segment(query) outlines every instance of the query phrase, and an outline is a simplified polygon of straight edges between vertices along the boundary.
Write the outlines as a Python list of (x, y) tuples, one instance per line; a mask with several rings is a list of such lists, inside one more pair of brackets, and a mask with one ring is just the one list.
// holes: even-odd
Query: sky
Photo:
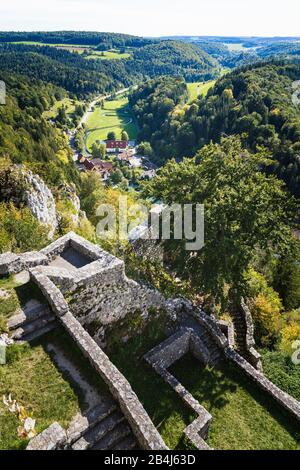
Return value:
[(253, 36), (300, 36), (300, 0), (142, 0), (0, 0), (0, 30), (5, 31), (13, 30), (24, 31), (78, 30), (116, 32), (147, 36), (190, 35)]

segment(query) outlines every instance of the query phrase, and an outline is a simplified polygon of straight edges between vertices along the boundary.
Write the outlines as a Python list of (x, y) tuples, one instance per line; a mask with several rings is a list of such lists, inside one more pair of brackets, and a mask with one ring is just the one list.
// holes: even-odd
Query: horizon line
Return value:
[(14, 29), (6, 30), (0, 29), (0, 33), (62, 33), (68, 33), (72, 32), (79, 33), (85, 32), (86, 33), (112, 34), (116, 34), (148, 38), (173, 38), (188, 37), (192, 38), (196, 37), (203, 38), (231, 38), (254, 39), (260, 38), (271, 39), (276, 39), (280, 38), (284, 39), (288, 38), (293, 39), (299, 39), (300, 41), (300, 36), (294, 35), (243, 35), (233, 34), (229, 35), (207, 34), (184, 34), (150, 35), (142, 35), (130, 33), (123, 33), (112, 31), (101, 31), (78, 29), (49, 29), (45, 30), (41, 29), (36, 29), (12, 30)]

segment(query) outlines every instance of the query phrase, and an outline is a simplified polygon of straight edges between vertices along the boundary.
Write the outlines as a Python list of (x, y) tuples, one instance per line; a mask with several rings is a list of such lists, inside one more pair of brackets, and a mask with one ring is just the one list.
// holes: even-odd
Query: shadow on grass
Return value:
[[(227, 392), (231, 393), (235, 393), (237, 389), (236, 384), (231, 381), (227, 376), (219, 374), (219, 369), (208, 367), (198, 361), (189, 353), (188, 353), (169, 368), (170, 373), (175, 376), (190, 393), (196, 392), (198, 401), (207, 403), (205, 407), (210, 413), (215, 408), (220, 409), (230, 402), (226, 396)], [(202, 379), (195, 382), (195, 374), (199, 374)]]
[(109, 349), (108, 354), (111, 360), (127, 379), (147, 412), (168, 446), (173, 449), (178, 447), (184, 428), (196, 418), (196, 414), (187, 408), (170, 386), (166, 384), (163, 380), (146, 362), (142, 356), (165, 338), (164, 334), (157, 330), (146, 327), (143, 333), (130, 340), (125, 344), (120, 343), (116, 343)]
[(78, 371), (78, 378), (80, 378), (89, 386), (95, 389), (99, 396), (109, 398), (111, 396), (108, 388), (99, 375), (84, 356), (76, 344), (64, 330), (62, 327), (59, 327), (30, 344), (33, 347), (40, 345), (49, 356), (53, 364), (59, 372), (65, 381), (69, 383), (70, 387), (72, 388), (78, 399), (79, 408), (83, 414), (88, 409), (88, 404), (86, 400), (86, 396), (84, 391), (74, 376), (65, 368), (60, 366), (55, 358), (55, 351), (49, 351), (49, 344), (53, 345), (57, 350), (61, 351), (67, 359)]
[[(200, 364), (190, 353), (177, 362), (170, 371), (205, 408), (212, 414), (213, 418), (218, 409), (222, 409), (227, 404), (235, 400), (235, 396), (242, 388), (249, 395), (248, 402), (248, 412), (251, 407), (251, 398), (256, 402), (281, 426), (298, 442), (300, 441), (300, 432), (299, 423), (271, 397), (257, 386), (246, 376), (239, 370), (231, 364), (227, 362), (223, 362), (217, 368), (211, 369)], [(234, 413), (238, 413), (242, 417), (245, 411), (244, 409), (236, 409)], [(253, 421), (255, 421), (255, 414), (258, 411), (253, 409)]]

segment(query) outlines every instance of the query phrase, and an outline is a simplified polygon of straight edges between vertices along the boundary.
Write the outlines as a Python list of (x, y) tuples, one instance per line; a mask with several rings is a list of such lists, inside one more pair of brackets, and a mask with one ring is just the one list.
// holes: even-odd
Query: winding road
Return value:
[[(93, 108), (99, 100), (111, 98), (112, 94), (108, 94), (106, 95), (100, 95), (96, 97), (93, 101), (89, 103), (87, 111), (85, 113), (82, 117), (76, 129), (77, 130), (83, 125), (81, 124), (85, 124), (90, 116), (93, 112), (94, 111)], [(131, 88), (123, 88), (115, 93), (115, 95), (119, 95), (124, 93), (126, 92)]]

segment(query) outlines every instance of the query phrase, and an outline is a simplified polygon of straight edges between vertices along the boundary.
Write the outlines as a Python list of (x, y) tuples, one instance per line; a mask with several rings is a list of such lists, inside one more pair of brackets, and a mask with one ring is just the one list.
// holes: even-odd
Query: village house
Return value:
[(127, 149), (128, 145), (128, 142), (124, 140), (107, 140), (105, 141), (106, 147), (106, 151), (109, 153), (115, 153), (121, 151), (119, 150), (123, 150)]
[(82, 167), (83, 170), (90, 171), (98, 172), (103, 179), (103, 180), (107, 180), (111, 171), (113, 170), (113, 166), (111, 162), (107, 162), (103, 161), (99, 158), (96, 158), (92, 160), (90, 160), (85, 157), (81, 155), (78, 160), (78, 161)]
[(85, 169), (89, 171), (98, 171), (97, 167), (95, 166), (93, 162), (85, 158), (83, 162), (82, 162)]
[(113, 169), (113, 165), (111, 162), (103, 161), (99, 158), (94, 158), (93, 161), (93, 163), (99, 172), (103, 179), (104, 180), (106, 181), (108, 178), (110, 174)]
[(130, 163), (131, 159), (132, 159), (134, 154), (134, 150), (132, 149), (128, 149), (123, 152), (118, 154), (117, 158), (119, 159), (117, 160), (123, 161), (129, 163)]

